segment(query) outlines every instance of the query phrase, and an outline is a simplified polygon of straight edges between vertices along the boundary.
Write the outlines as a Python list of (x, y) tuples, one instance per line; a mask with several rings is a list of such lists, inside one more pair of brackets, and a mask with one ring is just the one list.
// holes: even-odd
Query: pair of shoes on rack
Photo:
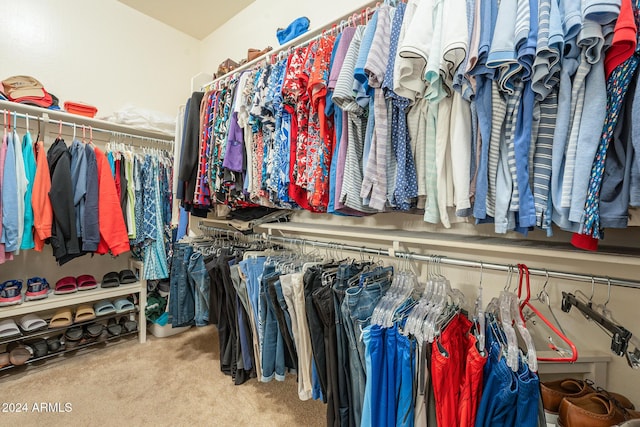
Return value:
[[(33, 332), (47, 327), (47, 322), (35, 314), (27, 314), (20, 318), (17, 324), (14, 319), (6, 319), (0, 322), (0, 338), (8, 338), (22, 335), (21, 330), (27, 333)], [(20, 328), (17, 328), (19, 324)]]
[(91, 323), (83, 326), (76, 326), (66, 330), (64, 336), (66, 349), (72, 349), (80, 345), (88, 344), (89, 343), (102, 340), (105, 330), (105, 326), (101, 323), (95, 322), (97, 323)]
[(77, 277), (67, 276), (62, 278), (57, 281), (54, 290), (54, 294), (62, 295), (67, 294), (74, 293), (77, 291), (82, 291), (94, 289), (98, 287), (98, 284), (95, 278), (91, 275), (81, 275)]
[(100, 301), (94, 304), (94, 310), (97, 316), (104, 316), (119, 313), (123, 313), (135, 309), (135, 305), (130, 301), (126, 298), (121, 298), (112, 302), (107, 300)]
[(29, 301), (43, 299), (48, 297), (50, 290), (50, 286), (48, 282), (45, 278), (37, 277), (32, 277), (27, 280), (27, 288), (24, 296), (22, 295), (23, 281), (19, 279), (5, 281), (0, 286), (0, 306), (6, 306), (20, 304), (24, 301)]
[(109, 272), (103, 276), (103, 279), (101, 285), (102, 288), (118, 287), (121, 284), (127, 284), (134, 283), (138, 281), (138, 279), (134, 273), (130, 269), (126, 269), (119, 272)]
[(541, 392), (547, 424), (556, 425), (563, 427), (600, 427), (609, 426), (630, 419), (636, 418), (640, 413), (633, 411), (634, 405), (624, 396), (616, 393), (612, 393), (597, 387), (591, 381), (568, 378), (561, 380), (541, 383)]
[(107, 329), (110, 336), (115, 337), (119, 336), (124, 333), (130, 333), (135, 331), (138, 329), (138, 325), (137, 321), (131, 319), (127, 316), (124, 316), (117, 320), (114, 318), (110, 319), (107, 325)]
[(70, 307), (64, 307), (57, 310), (54, 314), (49, 323), (49, 328), (57, 328), (70, 326), (74, 323), (79, 323), (95, 319), (96, 315), (93, 306), (88, 304), (81, 304), (76, 309), (75, 318)]
[(75, 323), (79, 323), (89, 321), (94, 319), (98, 316), (103, 316), (116, 313), (123, 313), (129, 311), (134, 310), (135, 306), (132, 302), (125, 298), (120, 298), (112, 303), (108, 300), (100, 301), (92, 306), (88, 304), (82, 304), (77, 307), (74, 317), (71, 307), (64, 307), (57, 310), (54, 314), (49, 323), (49, 328), (53, 328), (68, 327)]

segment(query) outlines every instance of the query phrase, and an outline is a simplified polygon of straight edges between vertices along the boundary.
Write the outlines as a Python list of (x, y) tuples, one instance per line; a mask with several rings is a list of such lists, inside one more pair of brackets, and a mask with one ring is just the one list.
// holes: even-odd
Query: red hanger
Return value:
[(518, 264), (518, 268), (520, 273), (519, 277), (518, 298), (521, 298), (522, 288), (522, 281), (524, 276), (526, 275), (526, 291), (527, 291), (525, 299), (520, 302), (520, 315), (524, 322), (525, 319), (522, 309), (526, 306), (535, 313), (538, 318), (542, 321), (563, 341), (570, 347), (572, 354), (570, 357), (538, 357), (538, 361), (569, 362), (575, 362), (578, 357), (578, 352), (575, 346), (569, 338), (568, 338), (552, 323), (535, 307), (529, 302), (531, 297), (530, 286), (530, 274), (527, 266), (523, 264)]

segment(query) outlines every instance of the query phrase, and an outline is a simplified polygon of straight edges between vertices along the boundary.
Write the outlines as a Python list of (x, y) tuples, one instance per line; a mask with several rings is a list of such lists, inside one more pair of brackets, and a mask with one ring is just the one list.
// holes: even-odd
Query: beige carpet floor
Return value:
[[(217, 329), (213, 326), (201, 328), (193, 328), (181, 334), (165, 338), (150, 337), (145, 345), (132, 341), (65, 358), (61, 361), (17, 373), (0, 380), (0, 426), (33, 426), (54, 425), (77, 426), (321, 426), (326, 424), (326, 407), (320, 401), (299, 401), (295, 376), (290, 374), (284, 382), (259, 383), (255, 378), (240, 386), (233, 385), (231, 378), (220, 372)], [(42, 403), (48, 404), (54, 410), (57, 402), (60, 411), (70, 406), (70, 412), (34, 412), (34, 406)], [(28, 406), (27, 412), (8, 413), (17, 406), (10, 403)]]

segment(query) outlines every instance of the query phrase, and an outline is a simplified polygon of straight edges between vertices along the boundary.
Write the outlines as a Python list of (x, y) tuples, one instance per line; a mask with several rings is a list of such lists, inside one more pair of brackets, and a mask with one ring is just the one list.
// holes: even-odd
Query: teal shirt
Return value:
[(24, 230), (20, 247), (20, 249), (25, 250), (32, 249), (35, 245), (33, 237), (34, 216), (32, 204), (32, 193), (36, 170), (36, 163), (32, 138), (29, 132), (27, 131), (22, 140), (22, 153), (26, 177), (28, 182), (26, 192), (24, 198)]

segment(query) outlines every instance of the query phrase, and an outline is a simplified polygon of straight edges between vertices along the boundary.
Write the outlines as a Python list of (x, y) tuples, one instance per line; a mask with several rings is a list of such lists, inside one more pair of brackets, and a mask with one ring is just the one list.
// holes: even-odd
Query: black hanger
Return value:
[(577, 299), (575, 295), (562, 291), (562, 310), (568, 313), (573, 305), (577, 308), (589, 319), (593, 320), (607, 330), (612, 333), (612, 338), (611, 349), (616, 355), (621, 356), (625, 355), (630, 341), (632, 337), (632, 333), (628, 330), (603, 316), (592, 308), (591, 303), (585, 303)]

